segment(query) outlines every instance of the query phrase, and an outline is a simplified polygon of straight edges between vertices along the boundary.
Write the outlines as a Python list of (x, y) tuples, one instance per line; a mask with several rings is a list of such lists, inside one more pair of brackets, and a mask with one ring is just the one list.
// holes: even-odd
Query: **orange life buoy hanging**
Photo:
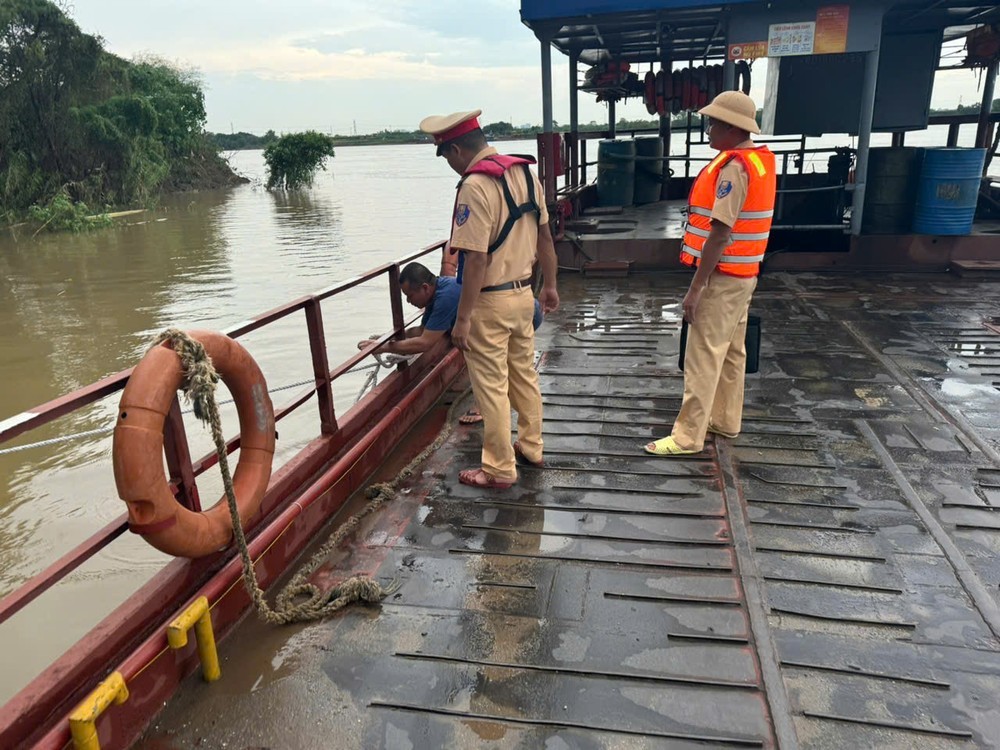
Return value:
[(662, 69), (655, 74), (655, 112), (661, 116), (666, 112), (665, 91), (665, 75)]
[[(206, 511), (192, 511), (179, 504), (170, 489), (164, 469), (164, 423), (183, 377), (179, 356), (165, 343), (150, 349), (130, 376), (121, 398), (113, 440), (113, 469), (119, 495), (127, 504), (130, 530), (143, 536), (155, 548), (174, 556), (195, 558), (220, 550), (231, 542), (233, 531), (229, 509), (225, 499)], [(224, 334), (206, 331), (192, 331), (187, 334), (203, 345), (217, 372), (235, 399), (240, 428), (240, 454), (233, 481), (240, 518), (244, 524), (258, 512), (269, 481), (275, 444), (275, 425), (273, 408), (262, 373), (250, 354), (238, 343)]]
[(681, 71), (681, 85), (682, 89), (681, 102), (681, 106), (682, 110), (689, 110), (693, 108), (692, 81), (692, 72), (690, 68), (686, 68)]
[(674, 80), (670, 71), (661, 68), (661, 73), (663, 77), (664, 114), (669, 114), (672, 107), (672, 99), (674, 94), (673, 89), (673, 84)]
[(644, 101), (648, 114), (656, 114), (657, 108), (655, 86), (655, 75), (653, 71), (649, 71), (645, 74), (644, 83)]
[(745, 60), (739, 60), (736, 64), (735, 70), (736, 90), (740, 90), (745, 94), (749, 95), (751, 87), (751, 73), (749, 63)]
[(699, 109), (707, 104), (707, 69), (703, 65), (694, 70), (693, 78), (695, 85), (694, 96), (695, 100), (694, 105), (694, 109)]
[(718, 86), (717, 79), (716, 70), (719, 66), (714, 65), (707, 68), (707, 97), (710, 102), (714, 100), (717, 95), (721, 92), (721, 88)]

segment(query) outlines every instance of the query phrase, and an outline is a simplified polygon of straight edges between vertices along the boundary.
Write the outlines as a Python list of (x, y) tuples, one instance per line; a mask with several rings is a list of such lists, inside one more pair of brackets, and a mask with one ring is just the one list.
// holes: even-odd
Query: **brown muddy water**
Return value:
[[(175, 196), (114, 228), (81, 235), (5, 232), (0, 238), (0, 421), (135, 364), (153, 335), (170, 326), (219, 330), (441, 240), (448, 230), (456, 177), (428, 146), (340, 148), (308, 192), (271, 193), (259, 186), (264, 171), (261, 151), (236, 152), (230, 162), (255, 183), (227, 190)], [(109, 455), (118, 394), (0, 448), (0, 596), (5, 594), (121, 514), (124, 508), (115, 491)], [(167, 559), (133, 535), (124, 536), (0, 628), (5, 650), (0, 678), (0, 701), (5, 701), (157, 571)], [(357, 340), (391, 328), (387, 282), (369, 283), (323, 305), (329, 359), (332, 366), (354, 353)], [(276, 406), (286, 403), (297, 389), (278, 390), (311, 378), (304, 318), (296, 314), (283, 323), (241, 338), (263, 369)], [(276, 465), (296, 452), (319, 430), (313, 400), (282, 423)], [(352, 406), (368, 372), (348, 375), (335, 385), (338, 414)], [(211, 451), (210, 435), (189, 416), (185, 416), (193, 456)], [(221, 495), (221, 485), (213, 471), (198, 480), (202, 496)], [(12, 447), (82, 433), (90, 434), (42, 447), (4, 453)], [(229, 432), (235, 431), (235, 411), (224, 407), (223, 418)], [(426, 263), (436, 272), (439, 258), (435, 253)]]

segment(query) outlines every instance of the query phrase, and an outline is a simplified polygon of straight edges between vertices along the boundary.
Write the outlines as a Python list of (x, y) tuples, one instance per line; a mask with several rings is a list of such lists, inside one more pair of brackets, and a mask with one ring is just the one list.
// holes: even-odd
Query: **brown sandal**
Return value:
[(477, 408), (470, 408), (467, 412), (459, 417), (458, 422), (465, 425), (477, 424), (482, 422), (483, 418), (480, 412)]
[(507, 489), (511, 487), (516, 480), (506, 481), (497, 479), (480, 468), (476, 468), (459, 471), (459, 481), (463, 484), (483, 489)]

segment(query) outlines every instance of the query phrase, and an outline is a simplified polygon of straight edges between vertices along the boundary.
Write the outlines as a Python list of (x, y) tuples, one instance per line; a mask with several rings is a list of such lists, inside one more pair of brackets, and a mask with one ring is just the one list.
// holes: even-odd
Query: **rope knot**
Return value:
[(187, 399), (192, 405), (196, 417), (203, 422), (210, 422), (215, 389), (220, 379), (203, 345), (179, 329), (172, 328), (164, 331), (155, 338), (153, 347), (166, 342), (177, 354), (181, 363), (183, 376), (181, 387)]
[(370, 485), (365, 491), (366, 499), (373, 500), (380, 497), (384, 500), (389, 500), (393, 499), (395, 491), (394, 483), (383, 482)]
[(385, 588), (376, 580), (363, 576), (355, 576), (344, 581), (330, 592), (330, 601), (340, 600), (341, 606), (360, 601), (370, 604), (376, 604), (399, 588), (395, 583)]

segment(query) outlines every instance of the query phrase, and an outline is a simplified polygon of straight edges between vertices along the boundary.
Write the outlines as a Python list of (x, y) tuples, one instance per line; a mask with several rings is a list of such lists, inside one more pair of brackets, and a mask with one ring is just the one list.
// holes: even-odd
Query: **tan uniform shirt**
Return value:
[[(738, 158), (733, 158), (720, 170), (716, 186), (716, 196), (711, 215), (712, 219), (720, 221), (731, 228), (735, 225), (738, 215), (741, 211), (748, 192), (748, 176), (742, 163)], [(750, 141), (746, 141), (737, 148), (752, 148), (754, 144)]]
[[(463, 250), (486, 253), (490, 244), (495, 241), (508, 216), (501, 181), (484, 174), (472, 174), (465, 178), (458, 192), (452, 229), (451, 247)], [(502, 245), (488, 257), (488, 263), (483, 283), (484, 288), (529, 277), (537, 255), (537, 235), (540, 222), (549, 222), (541, 185), (536, 175), (532, 172), (536, 202), (540, 209), (540, 215), (531, 214), (516, 222)], [(504, 174), (515, 202), (519, 205), (528, 202), (528, 191), (523, 169), (514, 166)], [(496, 148), (488, 147), (474, 157), (470, 166), (488, 156), (497, 154)]]

